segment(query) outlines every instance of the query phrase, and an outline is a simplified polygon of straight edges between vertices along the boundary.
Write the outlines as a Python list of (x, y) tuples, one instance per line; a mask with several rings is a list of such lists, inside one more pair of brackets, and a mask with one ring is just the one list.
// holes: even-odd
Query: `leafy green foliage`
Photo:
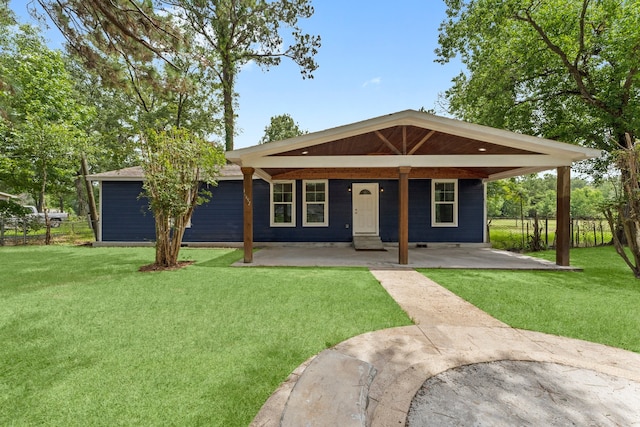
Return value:
[[(234, 102), (235, 94), (234, 90), (236, 77), (242, 66), (251, 61), (265, 68), (279, 65), (282, 58), (289, 58), (299, 65), (303, 78), (312, 78), (317, 65), (314, 58), (320, 45), (320, 37), (304, 34), (298, 24), (298, 19), (311, 17), (314, 11), (310, 0), (214, 0), (207, 2), (196, 0), (168, 0), (169, 4), (181, 10), (192, 31), (204, 41), (196, 50), (209, 60), (218, 77), (221, 86), (224, 109), (225, 139), (225, 148), (228, 152), (234, 148), (235, 123)], [(282, 28), (291, 28), (290, 40), (294, 43), (288, 44), (281, 33)]]
[(283, 115), (273, 116), (270, 120), (270, 124), (266, 126), (264, 135), (260, 141), (261, 144), (274, 141), (279, 141), (299, 136), (308, 133), (307, 131), (301, 129), (289, 114), (281, 114)]
[[(235, 131), (235, 79), (242, 66), (251, 61), (266, 68), (278, 65), (283, 58), (289, 58), (299, 65), (304, 78), (311, 78), (317, 66), (314, 57), (320, 45), (320, 37), (304, 34), (298, 25), (298, 19), (310, 17), (314, 11), (309, 0), (215, 0), (211, 1), (187, 0), (87, 2), (83, 0), (69, 0), (62, 2), (50, 0), (37, 0), (66, 36), (70, 45), (83, 59), (87, 67), (96, 70), (104, 70), (101, 75), (106, 81), (114, 83), (130, 80), (137, 87), (157, 87), (152, 93), (160, 93), (158, 87), (172, 87), (171, 92), (178, 93), (185, 81), (181, 78), (173, 82), (169, 78), (159, 78), (157, 58), (167, 64), (166, 77), (178, 70), (184, 77), (189, 69), (200, 68), (201, 78), (186, 81), (187, 86), (203, 79), (216, 82), (212, 87), (221, 95), (224, 112), (223, 117), (226, 150), (232, 150)], [(142, 91), (133, 94), (147, 110), (152, 104)], [(288, 38), (282, 34), (283, 27), (292, 31)], [(199, 91), (186, 90), (192, 96)], [(114, 60), (119, 66), (114, 67)]]
[[(454, 85), (445, 94), (451, 113), (469, 121), (605, 150), (609, 154), (585, 167), (597, 178), (602, 177), (610, 166), (617, 166), (614, 153), (621, 149), (633, 151), (640, 134), (640, 2), (636, 0), (446, 0), (447, 18), (440, 26), (438, 57), (444, 63), (459, 55), (467, 70), (454, 79)], [(626, 192), (629, 174), (640, 166), (624, 163), (625, 169), (620, 170), (620, 177)], [(640, 228), (635, 227), (630, 237), (634, 242), (640, 240)], [(640, 248), (633, 254), (640, 261)], [(628, 192), (627, 199), (631, 200), (636, 196)]]
[[(536, 212), (539, 217), (549, 217), (554, 218), (556, 214), (556, 176), (552, 174), (546, 174), (542, 176), (532, 175), (490, 182), (487, 186), (487, 212), (489, 217), (508, 217), (512, 218), (533, 217)], [(571, 183), (571, 217), (575, 219), (594, 218), (602, 218), (601, 205), (605, 197), (604, 191), (608, 190), (607, 183), (593, 184), (579, 178), (572, 178)]]
[(93, 114), (93, 110), (85, 108), (76, 102), (72, 79), (66, 69), (64, 60), (60, 52), (48, 49), (35, 29), (22, 25), (7, 41), (0, 54), (0, 74), (5, 84), (0, 93), (0, 103), (3, 113), (1, 126), (3, 143), (0, 149), (5, 158), (0, 167), (0, 179), (9, 185), (15, 192), (28, 192), (36, 200), (40, 208), (44, 210), (45, 194), (49, 192), (58, 196), (70, 190), (78, 165), (78, 151), (84, 135), (81, 129)]
[(569, 1), (551, 0), (510, 0), (497, 2), (492, 0), (465, 1), (446, 0), (448, 19), (441, 23), (438, 54), (441, 63), (459, 55), (469, 71), (458, 76), (446, 94), (451, 112), (469, 121), (612, 151), (625, 144), (624, 132), (637, 135), (640, 128), (640, 79), (638, 75), (640, 56), (640, 6), (636, 0), (573, 0)]
[(171, 128), (164, 131), (157, 132), (151, 129), (146, 131), (141, 138), (142, 167), (145, 173), (144, 192), (150, 203), (150, 207), (154, 214), (156, 226), (156, 262), (158, 266), (171, 267), (176, 265), (182, 241), (182, 237), (196, 206), (208, 200), (210, 193), (206, 189), (206, 185), (214, 185), (220, 167), (226, 163), (222, 150), (184, 129)]

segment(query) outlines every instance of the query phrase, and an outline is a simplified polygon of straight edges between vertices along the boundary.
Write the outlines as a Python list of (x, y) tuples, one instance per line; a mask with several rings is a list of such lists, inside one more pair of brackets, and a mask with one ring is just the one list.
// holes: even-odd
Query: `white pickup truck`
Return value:
[[(55, 228), (59, 227), (62, 221), (68, 219), (68, 213), (52, 212), (48, 212), (47, 215), (49, 219), (51, 227)], [(40, 219), (44, 224), (45, 218), (45, 214), (38, 212), (35, 206), (24, 205), (24, 208), (28, 211), (27, 216), (32, 217), (36, 217)]]

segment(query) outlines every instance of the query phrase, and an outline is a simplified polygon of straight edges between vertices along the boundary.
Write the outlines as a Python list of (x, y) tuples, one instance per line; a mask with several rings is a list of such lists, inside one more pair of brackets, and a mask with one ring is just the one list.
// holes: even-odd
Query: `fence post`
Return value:
[(574, 226), (574, 221), (572, 218), (570, 221), (571, 243), (571, 247), (575, 247), (575, 243)]
[(546, 216), (545, 219), (545, 247), (548, 248), (549, 248), (549, 244), (548, 242), (549, 238), (548, 231), (548, 216)]

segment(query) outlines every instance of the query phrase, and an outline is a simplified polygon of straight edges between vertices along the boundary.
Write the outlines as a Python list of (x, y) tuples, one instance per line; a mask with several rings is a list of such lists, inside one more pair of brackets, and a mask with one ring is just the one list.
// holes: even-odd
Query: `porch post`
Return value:
[(570, 264), (570, 193), (570, 166), (557, 167), (557, 188), (556, 237), (556, 264), (560, 266), (569, 266)]
[(244, 229), (243, 233), (244, 247), (244, 263), (253, 263), (253, 189), (252, 185), (254, 168), (248, 167), (242, 167), (241, 170), (243, 174), (243, 207)]
[(408, 264), (408, 245), (409, 223), (409, 189), (408, 180), (411, 167), (405, 166), (401, 166), (399, 169), (399, 228), (398, 236), (399, 252), (399, 264), (404, 265)]

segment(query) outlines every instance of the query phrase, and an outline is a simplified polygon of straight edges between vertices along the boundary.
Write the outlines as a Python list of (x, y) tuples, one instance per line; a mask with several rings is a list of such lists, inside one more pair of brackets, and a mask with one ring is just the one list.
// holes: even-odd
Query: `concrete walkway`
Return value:
[(415, 271), (407, 269), (372, 269), (373, 274), (416, 324), (415, 325), (372, 332), (352, 338), (312, 358), (299, 367), (268, 400), (254, 420), (251, 426), (324, 426), (345, 425), (374, 426), (481, 425), (640, 425), (640, 354), (598, 344), (512, 328), (497, 320)]

